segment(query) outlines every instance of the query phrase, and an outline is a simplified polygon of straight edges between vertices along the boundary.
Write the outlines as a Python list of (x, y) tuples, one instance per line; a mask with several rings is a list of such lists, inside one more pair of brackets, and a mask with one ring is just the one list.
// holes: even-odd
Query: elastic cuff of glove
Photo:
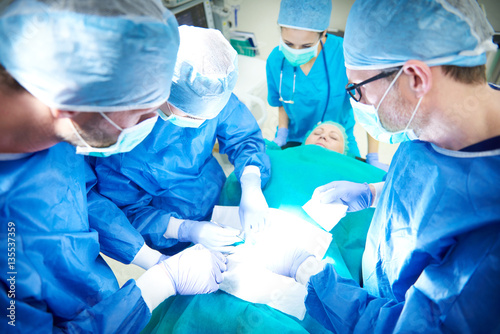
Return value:
[(243, 191), (247, 188), (257, 188), (261, 189), (261, 182), (260, 173), (259, 171), (259, 175), (252, 173), (243, 174), (240, 179), (240, 183), (242, 188)]
[(375, 195), (373, 199), (373, 205), (372, 203), (371, 207), (376, 207), (377, 204), (384, 186), (385, 182), (377, 182), (379, 183), (374, 183), (370, 184), (374, 187), (375, 191)]
[(190, 231), (191, 231), (193, 224), (197, 223), (196, 221), (188, 220), (184, 220), (180, 225), (178, 231), (178, 237), (177, 239), (181, 242), (192, 242), (190, 235)]
[(149, 309), (152, 313), (155, 308), (167, 298), (176, 294), (172, 279), (168, 273), (163, 263), (154, 266), (136, 280), (136, 285), (140, 288), (142, 296)]
[(158, 251), (151, 248), (146, 244), (144, 242), (144, 244), (136, 255), (131, 263), (136, 265), (146, 270), (150, 269), (152, 267), (156, 264), (157, 264), (162, 254)]
[(303, 264), (306, 259), (312, 256), (311, 254), (306, 252), (302, 252), (298, 258), (294, 260), (292, 267), (290, 269), (290, 274), (289, 276), (295, 279), (298, 268)]
[(178, 219), (176, 218), (171, 216), (168, 223), (167, 228), (163, 236), (167, 239), (178, 239), (178, 231), (180, 226), (184, 221), (184, 219)]
[(379, 160), (379, 154), (375, 152), (373, 153), (368, 153), (366, 157), (366, 159), (368, 163), (376, 161), (378, 162)]
[(367, 200), (366, 198), (367, 204), (365, 208), (369, 208), (371, 206), (373, 199), (373, 195), (371, 190), (369, 184), (365, 182), (365, 183), (362, 184), (364, 185), (366, 190), (365, 191), (365, 196), (367, 196)]
[(310, 277), (314, 276), (323, 270), (325, 263), (319, 260), (314, 256), (311, 255), (303, 261), (301, 265), (298, 268), (295, 277), (296, 281), (305, 286), (306, 286), (309, 281)]
[(242, 176), (248, 174), (256, 174), (260, 179), (261, 174), (259, 166), (249, 165), (243, 169)]

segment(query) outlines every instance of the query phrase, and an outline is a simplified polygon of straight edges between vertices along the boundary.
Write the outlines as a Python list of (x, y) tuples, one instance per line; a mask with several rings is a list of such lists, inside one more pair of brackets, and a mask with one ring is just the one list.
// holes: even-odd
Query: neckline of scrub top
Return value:
[[(328, 40), (328, 35), (327, 33), (325, 42), (323, 44), (322, 48), (318, 54), (315, 61), (313, 65), (310, 69), (307, 75), (304, 72), (301, 67), (302, 66), (297, 66), (299, 70), (298, 75), (302, 75), (307, 78), (310, 76), (314, 69), (317, 63), (319, 62), (322, 64), (318, 66), (320, 66), (324, 69), (321, 70), (327, 71), (327, 68), (325, 68), (325, 60), (321, 57), (326, 57), (326, 55), (324, 52), (327, 43), (329, 39)], [(326, 63), (327, 61), (328, 63), (328, 59), (326, 59)]]
[(496, 136), (485, 140), (481, 142), (471, 145), (460, 150), (460, 151), (467, 152), (478, 152), (489, 151), (493, 150), (500, 149), (500, 136)]
[(448, 156), (458, 158), (476, 158), (485, 157), (500, 156), (500, 149), (496, 149), (487, 151), (477, 151), (471, 152), (459, 150), (459, 151), (450, 150), (442, 148), (438, 146), (433, 143), (430, 143), (430, 144), (434, 150), (438, 153)]
[(9, 161), (18, 160), (30, 155), (31, 153), (0, 153), (0, 161)]

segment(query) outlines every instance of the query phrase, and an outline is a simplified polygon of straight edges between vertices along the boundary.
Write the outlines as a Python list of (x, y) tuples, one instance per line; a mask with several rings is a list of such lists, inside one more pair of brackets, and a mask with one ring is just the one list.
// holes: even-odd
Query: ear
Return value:
[(403, 71), (409, 78), (409, 88), (414, 92), (416, 97), (419, 98), (423, 96), (428, 93), (432, 86), (432, 75), (431, 70), (429, 66), (423, 62), (418, 60), (408, 60), (403, 66)]
[(325, 37), (327, 33), (327, 30), (323, 31), (322, 36), (321, 34), (321, 39)]
[(73, 118), (77, 115), (80, 113), (78, 112), (64, 110), (62, 110), (55, 108), (50, 107), (51, 114), (52, 114), (54, 118)]

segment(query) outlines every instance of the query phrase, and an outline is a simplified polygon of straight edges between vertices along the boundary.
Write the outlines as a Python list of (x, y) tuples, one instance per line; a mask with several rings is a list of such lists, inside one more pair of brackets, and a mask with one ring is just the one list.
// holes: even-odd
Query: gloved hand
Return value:
[(219, 252), (210, 251), (201, 245), (196, 245), (173, 256), (162, 262), (173, 284), (176, 294), (183, 295), (191, 295), (209, 293), (216, 291), (223, 280), (222, 273), (227, 270), (226, 262), (226, 258)]
[(211, 222), (205, 221), (199, 221), (185, 220), (180, 226), (178, 232), (178, 240), (182, 242), (192, 242), (197, 244), (201, 244), (212, 250), (223, 252), (229, 252), (234, 248), (234, 244), (241, 241), (241, 237), (239, 237), (242, 231), (229, 227), (221, 227)]
[(373, 197), (371, 189), (367, 183), (357, 183), (346, 181), (334, 181), (323, 186), (316, 188), (312, 196), (315, 199), (319, 199), (321, 203), (329, 204), (330, 203), (340, 202), (348, 206), (347, 212), (353, 212), (365, 209), (371, 206)]
[(263, 229), (265, 225), (265, 216), (269, 207), (261, 189), (261, 180), (259, 175), (252, 173), (248, 173), (241, 176), (240, 180), (242, 191), (239, 212), (240, 220), (245, 233), (257, 232)]
[[(267, 255), (264, 261), (264, 266), (268, 269), (277, 274), (289, 277), (296, 279), (297, 270), (302, 263), (308, 258), (313, 255), (304, 250), (296, 248), (296, 245), (287, 245), (291, 247), (282, 247), (280, 244), (279, 247), (275, 247), (273, 251), (267, 252)], [(280, 251), (276, 251), (277, 248)]]
[(213, 252), (200, 245), (195, 245), (153, 266), (137, 279), (136, 283), (146, 304), (151, 312), (161, 303), (167, 298), (176, 294), (189, 295), (214, 292), (219, 288), (219, 284), (223, 281), (222, 273), (227, 270), (226, 259), (220, 252)]
[(379, 157), (378, 153), (368, 153), (366, 157), (366, 162), (371, 165), (378, 168), (383, 170), (387, 172), (389, 168), (389, 166), (383, 163), (379, 162)]
[(288, 128), (278, 128), (277, 134), (274, 140), (272, 141), (275, 142), (279, 147), (283, 146), (287, 143), (287, 139), (289, 131)]

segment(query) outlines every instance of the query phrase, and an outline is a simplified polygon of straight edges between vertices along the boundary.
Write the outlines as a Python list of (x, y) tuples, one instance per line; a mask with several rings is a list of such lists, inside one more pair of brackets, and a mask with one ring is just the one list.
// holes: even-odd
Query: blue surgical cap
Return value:
[(281, 0), (280, 9), (278, 20), (278, 25), (283, 27), (320, 32), (328, 29), (330, 21), (330, 17), (332, 9), (332, 0)]
[(139, 6), (135, 0), (102, 1), (98, 0), (14, 0), (0, 15), (0, 63), (25, 89), (46, 105), (64, 110), (94, 112), (99, 111), (106, 112), (153, 108), (167, 101), (179, 42), (178, 27), (175, 17), (157, 1), (141, 1)]
[(179, 26), (180, 45), (174, 72), (170, 96), (168, 102), (177, 108), (190, 115), (207, 119), (215, 118), (226, 105), (236, 84), (238, 76), (237, 53), (232, 47), (219, 30), (202, 28), (190, 26)]
[(340, 124), (336, 122), (332, 121), (325, 121), (321, 123), (319, 123), (309, 131), (306, 134), (302, 143), (304, 146), (306, 141), (313, 131), (320, 126), (323, 125), (327, 124), (328, 125), (332, 125), (338, 128), (340, 131), (343, 137), (343, 141), (344, 145), (342, 154), (346, 155), (349, 150), (349, 145), (348, 147), (349, 142), (347, 134), (344, 127)]
[(475, 0), (417, 0), (405, 1), (383, 0), (376, 1), (370, 0), (357, 0), (352, 7), (347, 20), (344, 41), (344, 51), (346, 68), (357, 70), (380, 69), (403, 65), (407, 60), (414, 59), (423, 61), (431, 66), (444, 65), (451, 65), (469, 67), (481, 65), (486, 63), (486, 52), (496, 50), (496, 46), (492, 41), (493, 30), (482, 11)]

